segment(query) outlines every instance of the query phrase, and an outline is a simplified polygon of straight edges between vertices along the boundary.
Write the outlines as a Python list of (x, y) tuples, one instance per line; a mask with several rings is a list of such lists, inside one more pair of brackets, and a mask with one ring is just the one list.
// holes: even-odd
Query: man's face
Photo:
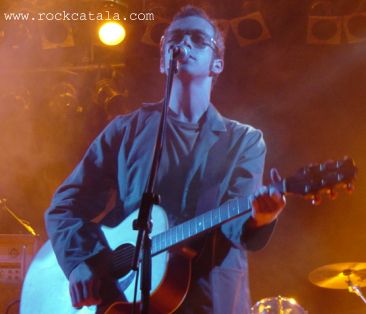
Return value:
[(176, 45), (183, 45), (189, 47), (190, 54), (187, 60), (180, 63), (178, 75), (182, 75), (190, 78), (205, 77), (212, 76), (212, 69), (215, 55), (214, 30), (210, 23), (201, 17), (191, 16), (190, 17), (182, 18), (175, 21), (169, 26), (164, 38), (162, 50), (160, 69), (162, 73), (167, 73), (168, 69), (170, 55), (169, 48)]

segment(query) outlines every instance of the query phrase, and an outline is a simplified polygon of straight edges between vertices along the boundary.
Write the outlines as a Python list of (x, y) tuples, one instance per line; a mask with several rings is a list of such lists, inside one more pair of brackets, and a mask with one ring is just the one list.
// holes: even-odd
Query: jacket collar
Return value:
[[(203, 118), (206, 123), (208, 128), (213, 131), (226, 132), (227, 130), (225, 123), (225, 119), (218, 111), (212, 103), (210, 103), (205, 113)], [(154, 111), (156, 110), (161, 111), (163, 103), (162, 99), (161, 101), (154, 103), (145, 103), (142, 105), (143, 109), (150, 111)]]
[(216, 131), (225, 132), (227, 131), (224, 118), (223, 117), (217, 110), (211, 102), (206, 112), (206, 117), (208, 125), (212, 131)]

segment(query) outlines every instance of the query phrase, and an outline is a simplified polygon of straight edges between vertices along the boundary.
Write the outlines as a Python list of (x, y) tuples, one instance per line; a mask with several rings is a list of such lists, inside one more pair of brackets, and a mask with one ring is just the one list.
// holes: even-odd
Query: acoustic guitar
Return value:
[[(243, 215), (250, 216), (251, 210), (249, 200), (237, 198), (229, 201), (218, 207), (176, 226), (170, 227), (166, 213), (160, 206), (154, 206), (152, 212), (153, 227), (151, 235), (152, 241), (152, 284), (150, 304), (150, 313), (171, 313), (182, 303), (189, 287), (190, 279), (192, 252), (184, 247), (184, 243), (229, 221)], [(27, 273), (22, 290), (20, 314), (94, 314), (101, 311), (97, 306), (92, 306), (76, 309), (72, 307), (67, 279), (59, 266), (49, 240), (47, 241), (35, 257)], [(336, 189), (343, 188), (352, 189), (355, 176), (357, 171), (354, 162), (350, 157), (342, 160), (330, 161), (318, 165), (312, 164), (301, 169), (293, 176), (281, 180), (275, 186), (281, 193), (301, 195), (312, 200), (313, 205), (319, 203), (321, 195), (325, 193), (333, 196)], [(104, 313), (109, 314), (131, 313), (136, 275), (131, 269), (137, 233), (132, 227), (133, 221), (138, 217), (138, 211), (134, 211), (116, 227), (111, 228), (102, 226), (105, 237), (113, 253), (113, 274), (116, 278), (116, 285), (127, 301), (112, 303)], [(168, 254), (172, 249), (181, 246), (180, 254)], [(137, 300), (142, 299), (138, 288)]]

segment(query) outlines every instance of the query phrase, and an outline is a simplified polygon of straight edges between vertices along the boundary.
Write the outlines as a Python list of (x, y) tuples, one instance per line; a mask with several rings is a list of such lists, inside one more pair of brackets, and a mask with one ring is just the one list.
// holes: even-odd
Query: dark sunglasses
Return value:
[(162, 41), (170, 45), (176, 45), (180, 43), (183, 39), (185, 35), (189, 35), (194, 46), (196, 48), (202, 49), (206, 47), (209, 47), (215, 51), (217, 51), (217, 45), (215, 40), (211, 37), (205, 33), (199, 30), (173, 30), (175, 31), (168, 32), (163, 36), (162, 37)]

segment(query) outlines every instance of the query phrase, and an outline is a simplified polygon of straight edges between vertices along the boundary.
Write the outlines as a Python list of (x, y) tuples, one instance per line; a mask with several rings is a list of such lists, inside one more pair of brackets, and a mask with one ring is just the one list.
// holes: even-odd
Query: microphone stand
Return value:
[(29, 222), (24, 220), (24, 219), (19, 218), (7, 205), (7, 201), (4, 197), (3, 199), (0, 199), (0, 206), (6, 211), (21, 225), (32, 235), (35, 236), (37, 236), (37, 234), (35, 230), (32, 227)]
[[(132, 266), (132, 270), (138, 270), (138, 265), (140, 261), (140, 255), (142, 252), (142, 266), (140, 290), (141, 290), (141, 314), (149, 314), (149, 308), (151, 284), (151, 240), (150, 235), (152, 227), (151, 216), (151, 211), (154, 204), (159, 204), (160, 200), (160, 196), (154, 193), (154, 188), (161, 157), (165, 135), (166, 125), (166, 119), (170, 97), (174, 73), (177, 73), (177, 59), (179, 55), (179, 51), (174, 51), (170, 48), (170, 56), (168, 73), (165, 85), (165, 94), (158, 132), (154, 149), (151, 169), (146, 188), (141, 200), (138, 218), (133, 223), (133, 229), (138, 231), (135, 251)], [(133, 310), (136, 309), (134, 305)], [(137, 283), (138, 278), (136, 278)]]

